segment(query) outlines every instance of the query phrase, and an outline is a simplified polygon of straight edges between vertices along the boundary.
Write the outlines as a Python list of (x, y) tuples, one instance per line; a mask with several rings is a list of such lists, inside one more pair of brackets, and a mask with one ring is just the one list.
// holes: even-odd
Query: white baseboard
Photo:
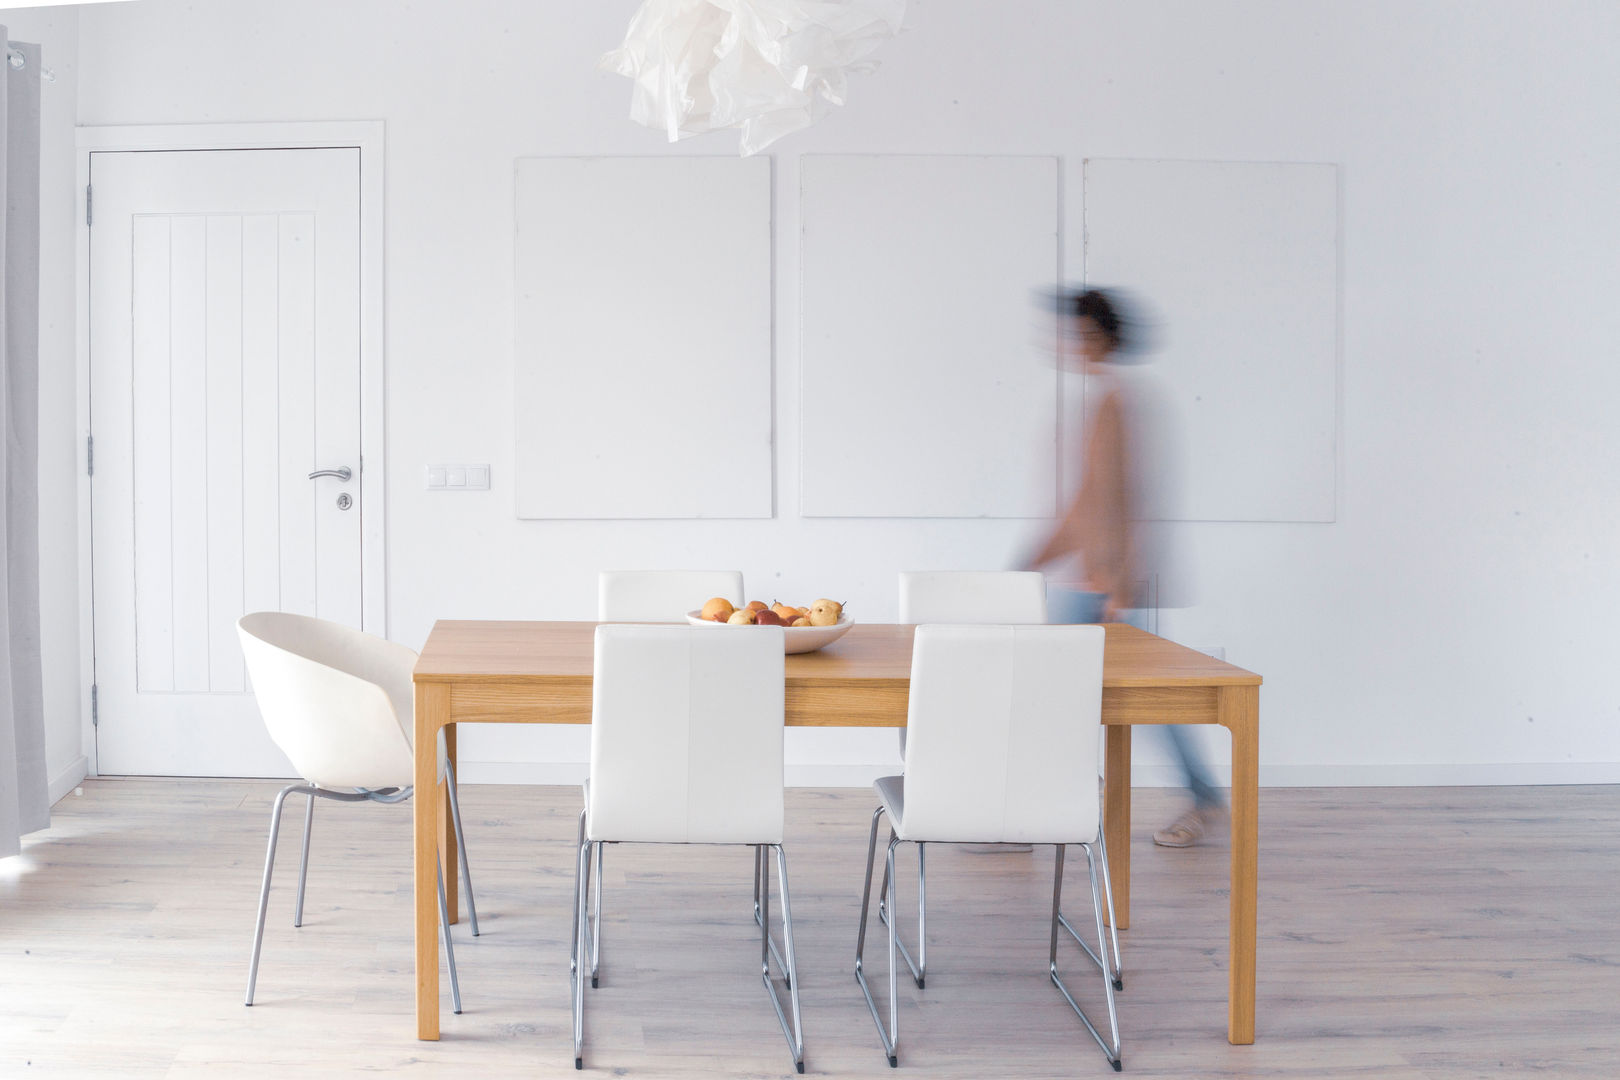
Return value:
[[(464, 760), (458, 763), (458, 781), (471, 784), (579, 785), (583, 783), (589, 766), (585, 762), (495, 762)], [(901, 769), (898, 761), (876, 764), (822, 764), (788, 765), (785, 770), (785, 780), (789, 787), (869, 787), (876, 778), (897, 773)]]
[[(1591, 785), (1620, 783), (1620, 762), (1521, 762), (1517, 763), (1393, 764), (1353, 764), (1261, 765), (1260, 785), (1270, 787), (1385, 787)], [(1172, 783), (1181, 783), (1171, 768), (1162, 769)], [(1229, 781), (1229, 769), (1218, 770), (1221, 784)], [(1138, 772), (1135, 783), (1145, 783)]]
[(898, 760), (875, 764), (852, 764), (848, 763), (787, 765), (785, 769), (785, 784), (790, 787), (845, 787), (870, 789), (874, 781), (881, 777), (897, 775), (902, 771), (904, 765)]
[(587, 776), (588, 762), (483, 762), (462, 759), (457, 764), (457, 782), (463, 784), (502, 784), (525, 785), (581, 786)]
[(49, 781), (48, 796), (51, 805), (53, 806), (77, 787), (88, 776), (88, 759), (81, 755), (63, 771)]
[[(1588, 763), (1389, 764), (1375, 765), (1347, 764), (1262, 765), (1260, 779), (1263, 787), (1495, 786), (1620, 784), (1620, 762)], [(458, 780), (472, 784), (579, 785), (586, 778), (586, 762), (460, 762)], [(898, 761), (859, 764), (841, 763), (787, 765), (784, 776), (789, 787), (869, 787), (876, 778), (899, 772)], [(1138, 764), (1133, 771), (1134, 786), (1174, 788), (1183, 782), (1175, 767)], [(1220, 786), (1230, 785), (1230, 769), (1223, 766), (1210, 770)], [(83, 776), (83, 759), (79, 760), (77, 778), (66, 784), (61, 793), (70, 790)], [(59, 797), (56, 783), (52, 784), (53, 802)]]

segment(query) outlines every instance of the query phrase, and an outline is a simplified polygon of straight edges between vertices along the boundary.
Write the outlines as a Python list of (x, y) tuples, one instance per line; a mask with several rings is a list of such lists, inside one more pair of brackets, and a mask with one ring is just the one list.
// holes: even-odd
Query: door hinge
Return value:
[(86, 189), (86, 222), (87, 228), (93, 224), (93, 185), (87, 184)]
[(93, 435), (87, 435), (87, 475), (93, 476), (94, 470), (93, 447)]
[(99, 727), (99, 721), (98, 684), (92, 683), (91, 695), (92, 723), (93, 727)]

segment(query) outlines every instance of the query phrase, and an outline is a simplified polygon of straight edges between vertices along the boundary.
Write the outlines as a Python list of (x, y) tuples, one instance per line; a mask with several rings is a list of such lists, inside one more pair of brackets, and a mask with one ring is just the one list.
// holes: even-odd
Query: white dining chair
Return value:
[(701, 608), (710, 597), (724, 597), (735, 606), (744, 605), (743, 574), (739, 571), (641, 570), (602, 571), (599, 575), (598, 622), (628, 622), (685, 623), (685, 612)]
[[(282, 810), (288, 796), (303, 793), (307, 798), (293, 925), (301, 927), (315, 799), (400, 803), (413, 794), (414, 693), (411, 675), (418, 655), (409, 648), (334, 622), (288, 613), (262, 612), (242, 616), (237, 626), (248, 674), (269, 734), (304, 780), (281, 790), (274, 801), (251, 956), (245, 1005), (253, 1003)], [(456, 784), (440, 733), (439, 776), (446, 783), (473, 935), (479, 934)], [(463, 1011), (440, 866), (439, 907), (455, 1012)]]
[[(598, 583), (598, 622), (672, 623), (685, 624), (685, 612), (701, 608), (709, 598), (721, 595), (738, 608), (745, 603), (743, 574), (739, 571), (669, 570), (618, 570), (600, 572)], [(604, 864), (599, 854), (593, 861), (596, 897), (600, 898)]]
[[(902, 572), (899, 576), (899, 618), (905, 624), (1004, 625), (1046, 624), (1047, 618), (1047, 589), (1043, 573), (1026, 571), (944, 571), (940, 572)], [(918, 880), (918, 921), (917, 952), (915, 958), (901, 939), (898, 945), (919, 989), (925, 988), (926, 964), (926, 846), (919, 843), (916, 847)], [(1123, 989), (1123, 976), (1111, 888), (1107, 892), (1111, 944), (1110, 963), (1115, 989)], [(880, 889), (879, 918), (886, 925), (890, 914)], [(897, 731), (902, 759), (906, 751), (907, 729)], [(1107, 870), (1106, 846), (1100, 843), (1099, 854)], [(1077, 933), (1073, 935), (1083, 948), (1089, 948)], [(1065, 916), (1061, 924), (1074, 933)]]
[(941, 572), (902, 572), (899, 576), (899, 610), (901, 623), (978, 624), (1044, 624), (1047, 620), (1045, 579), (1043, 573), (1027, 571), (945, 571)]
[[(1122, 1067), (1113, 977), (1105, 961), (1104, 898), (1098, 882), (1108, 871), (1092, 853), (1102, 836), (1098, 787), (1084, 778), (1096, 775), (1105, 631), (1099, 626), (921, 626), (915, 631), (907, 721), (911, 735), (903, 775), (880, 778), (874, 786), (880, 801), (872, 820), (854, 969), (892, 1067), (898, 1064), (899, 1024), (897, 979), (899, 944), (897, 919), (889, 919), (889, 1023), (885, 1025), (864, 972), (864, 949), (879, 824), (887, 816), (891, 829), (881, 890), (889, 912), (895, 912), (895, 852), (899, 843), (1054, 844), (1056, 849), (1048, 974), (1117, 1071)], [(1063, 983), (1057, 962), (1065, 849), (1077, 843), (1087, 855), (1098, 951), (1085, 950), (1102, 974), (1112, 1037), (1106, 1041)]]
[[(1047, 623), (1046, 588), (1043, 573), (1029, 571), (934, 571), (930, 572), (900, 572), (899, 577), (899, 621), (904, 624), (1043, 624)], [(906, 747), (906, 728), (897, 731), (902, 758)]]
[[(583, 1028), (586, 970), (593, 987), (599, 984), (601, 942), (601, 880), (590, 875), (606, 843), (708, 844), (753, 846), (756, 881), (763, 877), (760, 973), (799, 1072), (804, 1072), (803, 1040), (787, 866), (783, 849), (784, 631), (777, 627), (605, 626), (596, 628), (589, 776), (580, 820), (576, 865), (575, 922), (570, 960), (575, 1068), (583, 1068)], [(770, 928), (770, 885), (765, 863), (774, 852), (782, 909), (783, 947), (777, 949)], [(785, 1011), (770, 972), (773, 956), (786, 981), (790, 1007)]]

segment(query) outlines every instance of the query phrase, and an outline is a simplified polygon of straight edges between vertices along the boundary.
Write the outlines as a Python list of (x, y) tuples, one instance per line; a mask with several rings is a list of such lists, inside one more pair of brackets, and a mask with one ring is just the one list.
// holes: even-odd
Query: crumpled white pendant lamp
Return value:
[(877, 67), (867, 56), (900, 30), (907, 0), (646, 0), (633, 17), (622, 47), (603, 56), (600, 68), (632, 78), (631, 120), (666, 133), (669, 141), (735, 126), (740, 130), (740, 152), (752, 155), (787, 134), (803, 129), (822, 117), (830, 106), (845, 103), (847, 74)]

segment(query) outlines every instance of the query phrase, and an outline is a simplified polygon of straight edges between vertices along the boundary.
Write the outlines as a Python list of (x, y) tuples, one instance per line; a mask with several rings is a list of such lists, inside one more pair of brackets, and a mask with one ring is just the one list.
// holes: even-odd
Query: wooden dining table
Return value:
[[(464, 723), (588, 724), (591, 720), (595, 622), (438, 621), (431, 632), (415, 667), (415, 755), (414, 856), (416, 1009), (418, 1039), (439, 1039), (440, 1012), (436, 854), (447, 868), (456, 866), (456, 840), (437, 766), (438, 733), (442, 728), (452, 764), (456, 756), (455, 724)], [(1216, 724), (1228, 728), (1232, 742), (1230, 849), (1228, 1040), (1235, 1045), (1254, 1041), (1258, 841), (1258, 675), (1125, 624), (1107, 624), (1101, 717), (1106, 728), (1104, 822), (1118, 927), (1127, 928), (1130, 920), (1131, 728), (1139, 724)], [(859, 624), (822, 650), (785, 657), (785, 722), (790, 727), (905, 727), (914, 626)], [(457, 874), (444, 875), (450, 921), (458, 921)]]

